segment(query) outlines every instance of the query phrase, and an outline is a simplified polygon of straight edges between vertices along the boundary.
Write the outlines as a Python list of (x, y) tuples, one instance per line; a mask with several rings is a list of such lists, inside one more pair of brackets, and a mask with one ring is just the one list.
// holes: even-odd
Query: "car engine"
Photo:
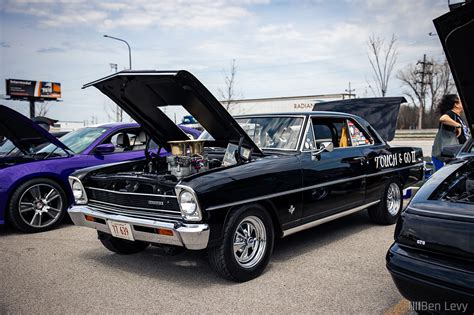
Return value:
[(468, 204), (474, 203), (474, 161), (462, 167), (456, 172), (449, 177), (441, 184), (437, 190), (433, 199), (437, 199), (442, 200), (453, 202), (470, 203)]
[(204, 141), (198, 140), (189, 140), (185, 141), (175, 141), (169, 142), (171, 146), (172, 155), (167, 157), (166, 160), (168, 167), (168, 171), (178, 179), (197, 173), (208, 170), (209, 168), (209, 161), (203, 156), (203, 145)]
[(91, 185), (98, 188), (124, 192), (156, 194), (164, 194), (162, 195), (174, 194), (174, 188), (177, 182), (182, 178), (214, 168), (222, 165), (221, 160), (215, 159), (210, 159), (205, 155), (203, 145), (205, 141), (199, 140), (187, 140), (185, 141), (174, 141), (170, 142), (171, 150), (171, 155), (165, 157), (157, 156), (148, 156), (146, 160), (142, 161), (132, 162), (125, 165), (116, 166), (105, 172), (102, 169), (100, 172), (91, 174), (89, 178)]

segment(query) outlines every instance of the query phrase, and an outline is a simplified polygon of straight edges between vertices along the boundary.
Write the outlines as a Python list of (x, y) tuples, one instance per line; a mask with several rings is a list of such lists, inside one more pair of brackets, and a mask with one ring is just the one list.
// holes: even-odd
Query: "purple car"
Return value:
[[(25, 232), (38, 232), (48, 230), (57, 226), (66, 214), (66, 210), (73, 200), (73, 196), (68, 184), (68, 176), (77, 169), (103, 164), (126, 161), (144, 158), (144, 151), (147, 141), (147, 136), (137, 123), (112, 123), (83, 128), (69, 133), (58, 139), (26, 117), (0, 104), (0, 225), (5, 224), (7, 220), (16, 228)], [(184, 131), (196, 139), (200, 133), (193, 129), (182, 127)], [(165, 151), (160, 155), (168, 155)]]

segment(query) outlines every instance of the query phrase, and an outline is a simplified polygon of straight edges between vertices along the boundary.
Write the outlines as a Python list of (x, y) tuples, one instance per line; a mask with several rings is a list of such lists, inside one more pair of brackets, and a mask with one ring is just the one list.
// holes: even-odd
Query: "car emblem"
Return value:
[(288, 212), (292, 215), (295, 210), (295, 208), (292, 204), (288, 210)]
[(164, 205), (163, 201), (159, 201), (149, 200), (148, 203), (150, 205), (156, 205), (160, 206)]

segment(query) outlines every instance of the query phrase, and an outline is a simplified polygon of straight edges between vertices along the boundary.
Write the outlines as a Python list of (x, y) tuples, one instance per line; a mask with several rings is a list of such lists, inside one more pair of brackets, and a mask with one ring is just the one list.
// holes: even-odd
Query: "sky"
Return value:
[[(269, 0), (205, 0), (187, 1), (173, 0), (93, 1), (71, 0), (55, 1), (1, 0), (0, 8), (0, 98), (5, 96), (5, 78), (59, 82), (62, 86), (62, 102), (50, 102), (49, 117), (64, 121), (110, 121), (106, 112), (112, 102), (94, 88), (81, 89), (82, 85), (113, 73), (110, 63), (117, 63), (119, 71), (128, 68), (128, 49), (124, 43), (103, 37), (104, 34), (124, 39), (130, 44), (133, 70), (189, 70), (216, 96), (219, 88), (225, 88), (225, 76), (229, 71), (233, 58), (237, 65), (235, 88), (240, 98), (255, 98), (344, 93), (350, 81), (357, 97), (373, 96), (369, 87), (373, 82), (373, 73), (367, 55), (368, 50), (367, 41), (370, 36), (382, 37), (387, 41), (395, 34), (397, 41), (398, 59), (388, 86), (388, 96), (403, 96), (403, 88), (395, 75), (401, 69), (422, 59), (424, 53), (442, 62), (444, 55), (438, 37), (428, 35), (435, 32), (432, 20), (448, 11), (448, 0), (301, 0), (291, 1)], [(0, 100), (0, 104), (4, 104), (26, 115), (30, 112), (27, 102)]]

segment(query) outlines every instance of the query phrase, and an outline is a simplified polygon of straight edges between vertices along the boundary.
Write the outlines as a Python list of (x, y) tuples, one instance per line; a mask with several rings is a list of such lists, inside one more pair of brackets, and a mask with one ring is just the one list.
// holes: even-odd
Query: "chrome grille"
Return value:
[(122, 215), (145, 219), (155, 219), (174, 222), (183, 220), (181, 214), (177, 201), (176, 196), (157, 195), (133, 193), (111, 191), (98, 188), (86, 187), (86, 191), (88, 198), (90, 207), (94, 209), (105, 213)]
[(90, 187), (86, 187), (87, 196), (89, 200), (94, 200), (122, 206), (128, 206), (142, 208), (146, 208), (152, 210), (163, 210), (180, 211), (176, 196), (172, 195), (146, 194), (126, 192), (122, 192)]

